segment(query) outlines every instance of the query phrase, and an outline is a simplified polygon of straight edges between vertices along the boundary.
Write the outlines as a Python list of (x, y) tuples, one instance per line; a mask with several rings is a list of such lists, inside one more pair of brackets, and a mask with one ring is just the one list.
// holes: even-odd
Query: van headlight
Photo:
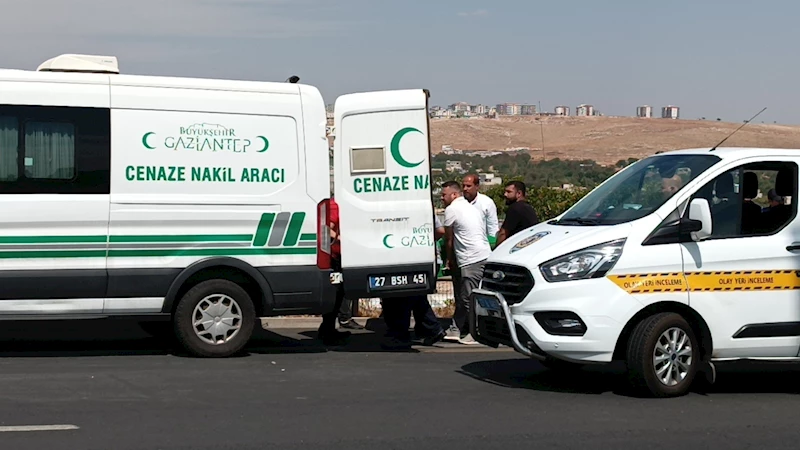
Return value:
[(547, 282), (557, 282), (588, 279), (603, 277), (615, 264), (621, 255), (626, 239), (620, 239), (580, 250), (554, 259), (544, 263), (540, 267), (540, 271)]

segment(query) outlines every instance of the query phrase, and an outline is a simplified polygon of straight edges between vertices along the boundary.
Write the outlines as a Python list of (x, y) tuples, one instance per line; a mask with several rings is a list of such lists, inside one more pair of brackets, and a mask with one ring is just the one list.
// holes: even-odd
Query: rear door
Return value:
[(334, 111), (334, 194), (339, 207), (340, 221), (343, 283), (348, 298), (392, 297), (432, 293), (435, 286), (434, 214), (431, 185), (428, 92), (424, 90), (399, 90), (343, 95), (336, 100)]

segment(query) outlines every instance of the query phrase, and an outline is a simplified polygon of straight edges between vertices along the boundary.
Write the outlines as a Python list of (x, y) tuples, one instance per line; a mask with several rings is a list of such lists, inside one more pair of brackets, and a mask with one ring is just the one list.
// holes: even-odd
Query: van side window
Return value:
[(0, 182), (5, 181), (16, 181), (18, 178), (18, 143), (19, 133), (18, 120), (14, 117), (0, 116)]
[(699, 189), (692, 198), (704, 198), (709, 202), (712, 218), (712, 239), (734, 238), (750, 236), (765, 236), (777, 233), (793, 220), (797, 212), (796, 203), (792, 200), (797, 197), (797, 186), (798, 166), (792, 162), (768, 162), (754, 163), (738, 167), (722, 174)]
[(0, 195), (27, 194), (110, 194), (110, 108), (100, 108), (21, 105), (0, 105)]
[(25, 152), (24, 163), (25, 177), (33, 179), (61, 179), (65, 180), (75, 178), (75, 140), (74, 127), (71, 123), (38, 122), (26, 122), (25, 129)]

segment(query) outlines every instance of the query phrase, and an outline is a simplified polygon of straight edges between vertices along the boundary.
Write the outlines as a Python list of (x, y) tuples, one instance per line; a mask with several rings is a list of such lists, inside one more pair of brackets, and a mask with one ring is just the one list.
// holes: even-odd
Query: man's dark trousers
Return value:
[(418, 338), (435, 336), (442, 329), (428, 301), (427, 296), (423, 294), (414, 296), (382, 299), (383, 317), (387, 327), (386, 336), (395, 338), (402, 341), (410, 341), (410, 320), (413, 312), (415, 323), (415, 333)]
[[(344, 298), (344, 289), (343, 284), (336, 285), (336, 298), (333, 310), (327, 313), (322, 315), (322, 322), (320, 326), (320, 332), (329, 333), (336, 333), (336, 319), (340, 312)], [(337, 258), (332, 258), (332, 267), (333, 271), (341, 272), (341, 261)]]

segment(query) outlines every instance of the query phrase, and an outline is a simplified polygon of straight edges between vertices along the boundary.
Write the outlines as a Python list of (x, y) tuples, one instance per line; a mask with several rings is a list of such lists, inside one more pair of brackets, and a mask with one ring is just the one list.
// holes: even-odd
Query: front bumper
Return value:
[[(482, 344), (493, 347), (504, 345), (511, 347), (517, 352), (534, 359), (555, 359), (586, 364), (606, 363), (611, 361), (619, 336), (628, 320), (643, 307), (636, 299), (604, 280), (590, 284), (560, 286), (556, 289), (539, 289), (536, 302), (526, 301), (510, 305), (502, 293), (484, 289), (475, 289), (470, 297), (470, 332), (474, 339)], [(555, 330), (552, 322), (573, 322), (574, 327)]]
[[(520, 326), (516, 324), (506, 299), (499, 293), (476, 288), (472, 293), (469, 300), (470, 304), (469, 324), (472, 337), (479, 343), (496, 348), (501, 344), (514, 348), (517, 352), (538, 360), (546, 360), (546, 354), (536, 344), (529, 334)], [(487, 304), (486, 300), (494, 303), (495, 308)]]

